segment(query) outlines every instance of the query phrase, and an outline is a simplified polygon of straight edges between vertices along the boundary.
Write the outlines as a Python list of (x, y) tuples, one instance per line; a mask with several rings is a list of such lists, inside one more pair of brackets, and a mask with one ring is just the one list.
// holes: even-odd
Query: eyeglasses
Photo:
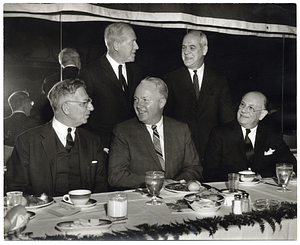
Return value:
[(260, 109), (258, 110), (256, 109), (252, 106), (246, 107), (246, 104), (243, 102), (242, 101), (239, 105), (239, 109), (246, 109), (244, 108), (248, 109), (251, 113), (254, 113), (260, 111), (267, 110), (265, 109)]
[(73, 100), (75, 101), (69, 100), (68, 100), (63, 103), (69, 102), (78, 103), (82, 105), (80, 106), (87, 108), (89, 104), (93, 103), (92, 102), (92, 100), (93, 99), (89, 98), (85, 101), (77, 101)]

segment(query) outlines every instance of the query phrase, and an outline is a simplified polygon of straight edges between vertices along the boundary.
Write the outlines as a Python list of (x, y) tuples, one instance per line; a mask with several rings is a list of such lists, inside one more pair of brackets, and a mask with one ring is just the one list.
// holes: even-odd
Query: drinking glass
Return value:
[(286, 189), (287, 186), (291, 178), (293, 171), (293, 165), (288, 163), (280, 163), (276, 164), (276, 173), (278, 181), (278, 185), (279, 184), (283, 187), (279, 189), (277, 189), (277, 191), (282, 192), (290, 192), (291, 190)]
[(157, 200), (156, 198), (160, 193), (161, 190), (163, 186), (164, 180), (164, 172), (160, 171), (148, 171), (147, 173), (146, 171), (145, 181), (148, 191), (152, 196), (152, 200), (146, 203), (148, 205), (161, 205), (163, 202)]

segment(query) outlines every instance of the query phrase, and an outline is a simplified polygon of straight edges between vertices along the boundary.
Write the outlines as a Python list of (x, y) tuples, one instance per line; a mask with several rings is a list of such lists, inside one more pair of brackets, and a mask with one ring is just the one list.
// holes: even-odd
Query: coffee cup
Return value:
[(73, 190), (68, 192), (69, 193), (63, 196), (63, 201), (67, 202), (68, 203), (72, 204), (75, 206), (79, 206), (86, 205), (88, 202), (90, 198), (91, 192), (90, 190), (81, 189), (77, 190)]
[(256, 175), (256, 173), (250, 170), (243, 170), (245, 171), (240, 171), (239, 173), (241, 183), (242, 182), (252, 182), (254, 179)]

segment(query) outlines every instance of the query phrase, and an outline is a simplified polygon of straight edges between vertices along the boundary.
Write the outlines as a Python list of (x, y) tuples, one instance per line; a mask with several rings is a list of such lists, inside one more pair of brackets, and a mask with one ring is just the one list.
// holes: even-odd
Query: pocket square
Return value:
[(270, 148), (269, 149), (269, 150), (264, 152), (264, 155), (267, 156), (267, 155), (271, 155), (275, 152), (275, 148), (274, 150)]
[(92, 164), (97, 164), (98, 162), (99, 161), (96, 160), (92, 161)]

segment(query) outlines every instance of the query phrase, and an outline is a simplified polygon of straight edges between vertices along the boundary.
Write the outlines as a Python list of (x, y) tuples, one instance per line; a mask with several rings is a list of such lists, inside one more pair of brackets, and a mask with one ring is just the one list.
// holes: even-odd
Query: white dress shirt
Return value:
[[(199, 68), (197, 69), (197, 73), (199, 84), (199, 92), (201, 89), (201, 87), (203, 79), (204, 69), (204, 62), (203, 65)], [(194, 71), (195, 70), (188, 69), (192, 80), (193, 82)]]
[[(66, 137), (68, 132), (68, 128), (71, 128), (67, 126), (58, 121), (55, 117), (53, 117), (52, 124), (52, 126), (56, 133), (59, 139), (65, 148), (66, 144)], [(73, 139), (74, 141), (75, 139), (75, 134), (76, 128), (72, 127), (71, 135)]]
[[(161, 149), (162, 151), (163, 158), (165, 161), (164, 145), (164, 141), (163, 124), (163, 116), (162, 116), (159, 122), (156, 124), (158, 133), (159, 133)], [(152, 125), (145, 124), (148, 131), (153, 142), (153, 134)]]
[[(249, 130), (251, 130), (251, 131), (248, 135), (249, 138), (252, 144), (252, 145), (254, 149), (255, 143), (257, 128), (257, 126), (253, 128)], [(243, 138), (245, 139), (246, 133), (246, 128), (245, 128), (241, 126), (243, 134)]]

